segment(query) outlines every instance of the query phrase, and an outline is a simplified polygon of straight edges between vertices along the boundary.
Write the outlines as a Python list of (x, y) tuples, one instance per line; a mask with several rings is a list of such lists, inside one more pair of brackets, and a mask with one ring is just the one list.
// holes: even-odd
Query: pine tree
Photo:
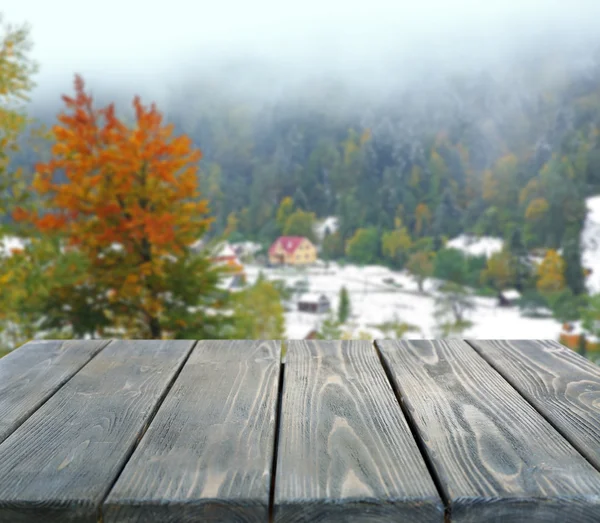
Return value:
[(276, 215), (276, 223), (280, 234), (283, 234), (284, 229), (287, 221), (294, 211), (294, 202), (292, 198), (286, 196), (281, 202)]
[(349, 317), (351, 309), (349, 296), (346, 287), (342, 287), (340, 291), (340, 298), (338, 312), (338, 322), (341, 324), (345, 323)]
[(528, 259), (528, 252), (523, 241), (522, 234), (520, 228), (516, 227), (511, 234), (509, 242), (509, 250), (512, 256), (511, 263), (512, 267), (511, 270), (514, 277), (515, 285), (516, 289), (520, 292), (524, 290), (531, 275), (531, 270)]
[(584, 274), (581, 262), (580, 234), (578, 229), (574, 228), (570, 228), (565, 234), (563, 242), (563, 257), (565, 264), (565, 270), (564, 274), (567, 286), (572, 290), (573, 294), (578, 295), (585, 293), (585, 287)]
[(456, 235), (460, 232), (461, 228), (462, 211), (458, 206), (454, 194), (450, 188), (446, 188), (442, 196), (440, 203), (435, 212), (433, 226), (433, 234), (437, 245), (439, 245), (441, 237), (446, 236), (452, 237)]
[(307, 197), (303, 190), (299, 187), (298, 187), (294, 194), (293, 199), (299, 209), (307, 211), (309, 210), (308, 198)]
[(578, 350), (579, 354), (585, 357), (586, 355), (587, 349), (586, 351), (587, 342), (585, 333), (581, 333), (579, 339)]

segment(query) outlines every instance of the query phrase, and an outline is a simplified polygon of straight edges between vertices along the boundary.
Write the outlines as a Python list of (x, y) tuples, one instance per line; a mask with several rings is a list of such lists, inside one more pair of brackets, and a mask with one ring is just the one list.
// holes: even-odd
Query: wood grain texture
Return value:
[(202, 341), (197, 345), (154, 420), (104, 504), (103, 523), (146, 522), (152, 521), (171, 522), (268, 522), (269, 496), (275, 439), (281, 344), (275, 341)]
[(120, 472), (156, 407), (194, 344), (190, 341), (113, 341), (95, 358), (81, 370), (0, 445), (0, 523), (46, 522), (96, 522), (100, 504)]
[(600, 471), (600, 367), (571, 350), (554, 341), (536, 341), (532, 340), (514, 341), (468, 341), (478, 353), (485, 359), (545, 417), (567, 439)]
[(391, 521), (442, 522), (444, 515), (443, 505), (371, 342), (365, 341), (288, 341), (284, 380), (274, 501), (275, 521), (290, 523), (302, 521), (386, 522)]
[(533, 407), (466, 343), (458, 340), (376, 341), (392, 377), (432, 464), (449, 505), (452, 522), (567, 522), (590, 523), (600, 521), (600, 475)]
[(0, 359), (0, 443), (4, 440), (57, 390), (96, 355), (109, 342), (100, 340), (76, 341), (54, 340), (35, 340), (27, 343)]

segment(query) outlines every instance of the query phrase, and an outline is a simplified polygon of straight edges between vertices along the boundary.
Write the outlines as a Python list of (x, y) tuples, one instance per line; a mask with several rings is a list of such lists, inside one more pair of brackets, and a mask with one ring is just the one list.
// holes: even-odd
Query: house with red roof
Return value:
[(286, 264), (293, 265), (304, 265), (314, 263), (317, 258), (317, 252), (316, 248), (311, 241), (304, 237), (292, 236), (282, 236), (275, 241), (269, 249), (269, 263), (276, 265)]

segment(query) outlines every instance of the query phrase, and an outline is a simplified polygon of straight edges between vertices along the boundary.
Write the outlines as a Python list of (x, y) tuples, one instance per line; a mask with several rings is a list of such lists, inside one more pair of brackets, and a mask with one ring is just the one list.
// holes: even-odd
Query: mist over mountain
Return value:
[[(573, 197), (576, 203), (596, 182), (594, 169), (597, 149), (598, 97), (600, 90), (600, 35), (595, 24), (600, 15), (600, 4), (593, 1), (478, 2), (474, 1), (371, 2), (354, 6), (340, 1), (310, 1), (290, 8), (265, 0), (250, 5), (235, 1), (208, 7), (178, 0), (165, 5), (106, 2), (93, 9), (89, 25), (60, 14), (79, 10), (77, 2), (62, 0), (51, 4), (22, 0), (8, 8), (7, 17), (30, 21), (41, 71), (31, 107), (32, 114), (48, 124), (62, 107), (59, 94), (72, 92), (73, 73), (81, 73), (98, 103), (116, 102), (118, 109), (131, 118), (131, 98), (140, 93), (144, 102), (156, 101), (161, 111), (204, 152), (202, 183), (216, 217), (215, 234), (224, 229), (229, 214), (243, 216), (240, 234), (267, 241), (274, 235), (273, 220), (281, 199), (292, 196), (299, 207), (318, 216), (344, 215), (347, 222), (341, 233), (345, 242), (360, 227), (392, 228), (396, 216), (414, 228), (416, 207), (424, 203), (433, 215), (440, 214), (438, 236), (467, 230), (504, 236), (515, 226), (524, 226), (527, 207), (542, 196), (534, 191), (520, 202), (518, 195), (552, 163), (579, 154), (585, 155)], [(571, 218), (580, 230), (584, 211), (571, 213), (553, 234), (533, 234), (532, 244), (558, 245)], [(504, 191), (514, 196), (507, 210), (496, 193)], [(452, 226), (443, 223), (443, 211), (457, 216)], [(555, 203), (562, 208), (565, 196), (561, 188)], [(486, 190), (484, 176), (491, 177)]]
[(285, 7), (272, 0), (262, 0), (248, 4), (238, 0), (211, 5), (175, 0), (168, 3), (105, 1), (90, 10), (88, 23), (82, 14), (80, 1), (64, 0), (48, 3), (41, 0), (14, 0), (5, 7), (7, 20), (30, 23), (35, 46), (33, 55), (41, 64), (34, 100), (58, 100), (58, 94), (70, 89), (74, 72), (81, 73), (98, 93), (111, 92), (128, 98), (134, 90), (149, 98), (163, 99), (173, 89), (201, 81), (218, 85), (219, 92), (263, 101), (288, 96), (299, 90), (319, 93), (321, 83), (333, 78), (357, 95), (370, 100), (399, 87), (419, 86), (426, 80), (431, 91), (447, 76), (490, 74), (505, 76), (516, 62), (531, 61), (561, 53), (575, 67), (582, 65), (588, 50), (599, 42), (596, 21), (600, 15), (600, 5), (592, 0), (569, 2), (536, 0), (495, 2), (426, 0), (419, 2), (375, 1), (353, 5), (339, 0), (309, 1)]

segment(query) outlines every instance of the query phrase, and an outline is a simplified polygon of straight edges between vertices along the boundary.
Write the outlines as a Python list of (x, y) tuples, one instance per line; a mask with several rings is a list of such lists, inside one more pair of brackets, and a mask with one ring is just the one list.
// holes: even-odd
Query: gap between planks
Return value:
[(396, 386), (392, 377), (391, 369), (383, 357), (376, 340), (374, 340), (373, 344), (375, 351), (382, 366), (387, 379), (392, 389), (398, 403), (405, 417), (412, 436), (416, 443), (422, 458), (444, 505), (444, 519), (445, 523), (450, 523), (451, 519), (449, 497), (443, 486), (432, 462), (425, 449), (424, 444), (419, 435), (413, 418), (403, 402), (401, 393)]
[(277, 464), (278, 458), (279, 444), (280, 424), (282, 407), (285, 367), (283, 352), (285, 342), (282, 342), (282, 349), (280, 353), (280, 367), (277, 399), (275, 423), (275, 428), (273, 448), (273, 453), (271, 471), (271, 477), (269, 497), (268, 518), (269, 523), (274, 523), (274, 502), (276, 482)]
[(135, 443), (129, 451), (118, 473), (110, 484), (98, 507), (98, 523), (104, 523), (102, 509), (106, 500), (123, 472), (128, 463), (153, 421), (164, 401), (173, 387), (199, 342), (198, 340), (195, 340), (187, 354), (184, 358), (180, 366), (174, 374), (172, 379), (168, 384), (163, 393), (159, 398), (146, 424), (141, 429)]

